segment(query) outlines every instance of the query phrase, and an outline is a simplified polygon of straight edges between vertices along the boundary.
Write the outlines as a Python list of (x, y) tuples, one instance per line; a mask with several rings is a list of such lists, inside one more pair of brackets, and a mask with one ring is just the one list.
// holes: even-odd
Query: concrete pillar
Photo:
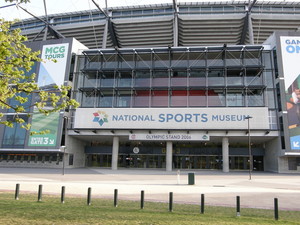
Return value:
[(118, 160), (119, 144), (119, 137), (113, 137), (112, 155), (112, 170), (117, 170), (118, 168)]
[(104, 50), (106, 48), (107, 44), (108, 29), (108, 19), (106, 19), (106, 21), (103, 34), (102, 47)]
[(254, 36), (253, 32), (252, 19), (251, 13), (249, 13), (248, 18), (248, 27), (249, 43), (250, 45), (254, 45)]
[(174, 47), (178, 47), (178, 15), (176, 12), (174, 16), (173, 29), (173, 33), (174, 31), (173, 36), (173, 45)]
[(229, 139), (227, 137), (223, 137), (222, 142), (222, 150), (223, 166), (223, 172), (229, 172)]
[(166, 145), (166, 171), (172, 171), (172, 157), (173, 147), (173, 143), (171, 142), (167, 142)]
[(176, 0), (175, 1), (173, 0), (174, 13), (173, 28), (173, 47), (178, 47), (178, 32), (179, 34), (178, 29), (178, 14), (179, 8), (177, 4)]

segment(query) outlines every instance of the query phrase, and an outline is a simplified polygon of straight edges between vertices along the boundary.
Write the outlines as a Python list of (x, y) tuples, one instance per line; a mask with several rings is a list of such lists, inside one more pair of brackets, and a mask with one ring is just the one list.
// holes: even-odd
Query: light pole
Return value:
[(62, 165), (62, 175), (66, 174), (65, 173), (65, 151), (67, 147), (66, 143), (67, 137), (66, 139), (67, 134), (67, 130), (68, 118), (67, 116), (63, 116), (64, 122), (64, 134), (65, 132), (64, 141), (64, 146), (62, 146), (63, 150)]
[(247, 116), (244, 118), (248, 120), (248, 146), (249, 162), (249, 180), (251, 180), (252, 162), (252, 156), (251, 147), (250, 132), (250, 119), (254, 117), (248, 116)]

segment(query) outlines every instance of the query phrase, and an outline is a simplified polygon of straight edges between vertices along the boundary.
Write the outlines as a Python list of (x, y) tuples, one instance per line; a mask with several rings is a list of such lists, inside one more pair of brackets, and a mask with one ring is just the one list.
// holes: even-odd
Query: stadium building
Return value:
[[(38, 74), (37, 83), (44, 89), (48, 89), (51, 85), (67, 83), (73, 86), (71, 95), (81, 104), (79, 108), (56, 113), (46, 117), (34, 113), (29, 119), (34, 130), (50, 129), (50, 134), (34, 136), (16, 126), (12, 128), (0, 126), (0, 166), (23, 167), (106, 167), (115, 170), (119, 168), (162, 168), (168, 171), (180, 169), (213, 169), (226, 171), (235, 170), (247, 170), (300, 173), (300, 100), (299, 78), (300, 42), (300, 3), (280, 1), (267, 2), (249, 1), (178, 3), (174, 0), (171, 4), (163, 4), (110, 8), (51, 15), (24, 20), (13, 27), (22, 29), (22, 34), (29, 38), (28, 46), (35, 50), (41, 50), (42, 59), (57, 58), (57, 64), (41, 62), (32, 69)], [(5, 112), (7, 118), (14, 115), (10, 112)]]

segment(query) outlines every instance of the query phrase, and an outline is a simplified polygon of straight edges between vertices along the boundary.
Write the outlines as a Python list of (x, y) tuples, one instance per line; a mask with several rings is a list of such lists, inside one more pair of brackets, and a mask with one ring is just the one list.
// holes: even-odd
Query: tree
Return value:
[(10, 2), (23, 3), (28, 3), (31, 1), (29, 0), (5, 0), (6, 2)]
[[(20, 34), (21, 30), (19, 29), (10, 29), (12, 22), (5, 21), (0, 18), (0, 123), (10, 127), (13, 127), (14, 122), (20, 124), (22, 128), (30, 129), (30, 124), (24, 120), (23, 114), (24, 115), (30, 116), (30, 112), (33, 106), (41, 113), (48, 115), (49, 113), (64, 110), (71, 106), (77, 107), (79, 105), (75, 100), (68, 97), (68, 94), (71, 87), (63, 85), (61, 86), (55, 86), (49, 91), (41, 90), (38, 86), (35, 79), (35, 74), (30, 72), (33, 64), (42, 61), (39, 57), (40, 51), (34, 52), (23, 43), (28, 39)], [(4, 113), (4, 111), (7, 110), (15, 115), (8, 120)], [(28, 105), (33, 95), (35, 101), (32, 105)]]

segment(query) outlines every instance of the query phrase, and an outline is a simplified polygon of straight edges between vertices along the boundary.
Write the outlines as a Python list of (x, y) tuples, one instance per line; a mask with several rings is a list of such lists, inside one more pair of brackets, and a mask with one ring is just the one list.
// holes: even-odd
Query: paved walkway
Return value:
[[(162, 170), (122, 169), (115, 171), (107, 169), (81, 168), (83, 169), (65, 169), (65, 175), (62, 175), (62, 170), (54, 169), (0, 168), (0, 191), (14, 191), (17, 183), (20, 183), (20, 195), (25, 192), (37, 193), (39, 183), (43, 185), (43, 193), (56, 194), (60, 194), (62, 185), (66, 187), (66, 197), (69, 195), (75, 195), (86, 196), (88, 187), (92, 187), (92, 197), (113, 198), (114, 189), (118, 189), (119, 199), (128, 200), (140, 200), (140, 194), (141, 190), (145, 190), (145, 201), (161, 201), (168, 202), (169, 192), (173, 192), (174, 203), (179, 203), (200, 204), (200, 198), (201, 194), (205, 194), (205, 204), (210, 205), (230, 206), (235, 207), (236, 201), (236, 196), (240, 196), (241, 202), (241, 207), (262, 208), (266, 208), (273, 209), (274, 198), (278, 198), (280, 210), (296, 210), (300, 211), (300, 175), (290, 174), (278, 174), (262, 172), (253, 172), (251, 181), (248, 172), (236, 172), (224, 173), (220, 171), (189, 171), (185, 170), (181, 171), (178, 177), (177, 171), (167, 172)], [(195, 185), (188, 185), (188, 173), (195, 172)]]

